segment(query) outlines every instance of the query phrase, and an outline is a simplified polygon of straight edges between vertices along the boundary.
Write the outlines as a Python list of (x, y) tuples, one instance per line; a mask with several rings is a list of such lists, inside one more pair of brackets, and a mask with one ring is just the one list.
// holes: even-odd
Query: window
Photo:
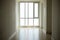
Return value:
[(38, 27), (39, 25), (39, 16), (38, 13), (39, 15), (38, 10), (38, 3), (32, 2), (21, 2), (19, 3), (20, 7), (20, 27)]
[[(38, 6), (39, 8), (38, 4), (40, 3), (36, 2), (20, 2), (19, 5), (19, 22), (20, 20), (19, 24), (20, 22), (19, 35), (19, 40), (39, 40), (41, 38), (39, 37), (40, 35), (39, 22), (39, 11)], [(27, 28), (26, 29), (26, 27), (27, 27)], [(30, 27), (31, 27), (31, 28), (30, 29)]]

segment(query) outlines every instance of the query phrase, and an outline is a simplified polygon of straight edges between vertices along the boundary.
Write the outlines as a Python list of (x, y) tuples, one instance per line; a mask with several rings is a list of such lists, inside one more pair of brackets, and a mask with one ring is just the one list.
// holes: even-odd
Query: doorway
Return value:
[[(18, 15), (17, 15), (17, 19), (18, 19), (17, 24), (18, 27), (17, 28), (18, 29), (18, 38), (19, 40), (43, 40), (44, 39), (43, 36), (46, 37), (44, 36), (45, 34), (43, 35), (43, 18), (45, 18), (43, 17), (43, 9), (46, 10), (43, 8), (43, 4), (38, 1), (33, 2), (33, 1), (28, 1), (26, 2), (26, 1), (21, 1), (17, 3), (17, 10), (16, 11), (17, 11)], [(45, 30), (44, 30), (45, 31)], [(45, 32), (46, 33), (46, 32)]]

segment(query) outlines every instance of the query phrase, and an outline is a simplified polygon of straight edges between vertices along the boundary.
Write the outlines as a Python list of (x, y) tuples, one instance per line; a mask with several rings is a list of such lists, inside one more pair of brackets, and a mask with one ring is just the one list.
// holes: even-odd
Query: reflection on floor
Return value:
[(20, 28), (19, 31), (19, 40), (39, 40), (39, 28)]

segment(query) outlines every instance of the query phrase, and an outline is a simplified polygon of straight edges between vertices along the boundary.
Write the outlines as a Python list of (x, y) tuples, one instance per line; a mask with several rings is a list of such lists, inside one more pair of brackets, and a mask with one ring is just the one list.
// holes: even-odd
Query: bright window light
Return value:
[(33, 18), (33, 3), (29, 3), (29, 18)]
[(38, 17), (38, 3), (35, 3), (35, 11), (34, 9), (35, 13), (34, 17)]
[(38, 26), (39, 24), (39, 19), (34, 19), (34, 26)]
[(25, 26), (25, 20), (24, 19), (20, 19), (20, 26)]
[(29, 19), (29, 26), (33, 26), (33, 19)]
[(39, 20), (38, 13), (38, 3), (28, 2), (23, 2), (25, 3), (21, 2), (20, 5), (20, 26), (39, 26), (39, 23), (38, 18)]
[(25, 7), (24, 9), (25, 5), (24, 4), (26, 3), (20, 3), (20, 18), (24, 18), (25, 14), (24, 16), (25, 10), (24, 11)]

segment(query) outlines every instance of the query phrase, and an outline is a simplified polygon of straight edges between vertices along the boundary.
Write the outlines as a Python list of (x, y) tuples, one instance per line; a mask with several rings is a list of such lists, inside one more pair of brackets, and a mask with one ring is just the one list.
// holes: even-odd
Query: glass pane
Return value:
[(26, 18), (28, 18), (28, 3), (26, 3)]
[(24, 6), (25, 8), (24, 4), (26, 3), (20, 3), (20, 18), (24, 18)]
[(24, 19), (26, 20), (26, 26), (28, 26), (28, 19)]
[(20, 26), (25, 26), (25, 19), (20, 19)]
[(35, 8), (34, 13), (35, 11), (34, 17), (38, 17), (38, 3), (35, 3)]
[(39, 26), (39, 19), (34, 19), (34, 26)]
[(33, 19), (29, 19), (29, 26), (33, 26)]
[(29, 3), (29, 18), (33, 18), (33, 3)]

